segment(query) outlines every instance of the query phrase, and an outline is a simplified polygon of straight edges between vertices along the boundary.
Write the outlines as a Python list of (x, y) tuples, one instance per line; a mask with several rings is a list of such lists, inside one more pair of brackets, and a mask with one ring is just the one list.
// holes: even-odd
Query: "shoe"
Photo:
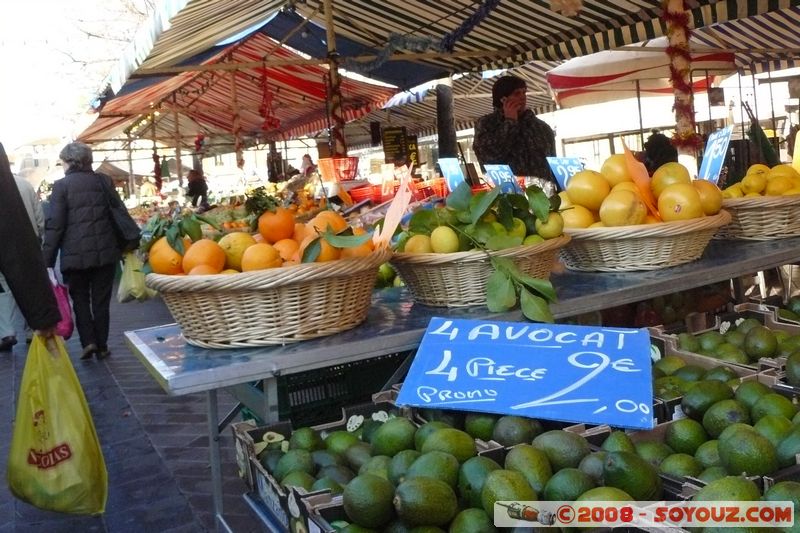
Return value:
[(12, 336), (8, 336), (0, 339), (0, 352), (11, 352), (14, 345), (16, 345), (17, 341), (16, 337)]
[(97, 360), (101, 360), (105, 359), (111, 355), (111, 351), (106, 348), (104, 349), (98, 349), (95, 353)]
[(92, 358), (96, 354), (98, 350), (97, 346), (94, 344), (89, 344), (83, 348), (83, 352), (80, 360), (88, 360)]

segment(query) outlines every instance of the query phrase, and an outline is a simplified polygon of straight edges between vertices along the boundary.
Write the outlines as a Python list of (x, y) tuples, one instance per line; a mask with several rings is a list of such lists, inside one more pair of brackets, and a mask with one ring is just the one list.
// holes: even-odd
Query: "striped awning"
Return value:
[[(183, 146), (192, 146), (196, 134), (232, 137), (235, 131), (250, 142), (299, 137), (327, 127), (327, 94), (325, 78), (328, 74), (328, 66), (312, 64), (261, 67), (226, 71), (214, 70), (187, 72), (163, 79), (156, 83), (111, 99), (103, 106), (96, 121), (78, 137), (85, 142), (92, 143), (118, 138), (129, 131), (136, 137), (152, 138), (173, 146), (179, 135)], [(256, 32), (240, 42), (221, 47), (201, 64), (208, 65), (230, 62), (251, 62), (267, 56), (274, 60), (303, 59), (300, 55), (285, 48), (261, 33)], [(393, 88), (343, 77), (342, 81), (343, 111), (346, 118), (352, 120), (379, 108), (397, 91)], [(265, 93), (264, 82), (268, 88), (267, 95), (271, 97), (268, 116), (279, 121), (279, 128), (265, 127), (264, 104)], [(150, 118), (157, 110), (158, 116)]]

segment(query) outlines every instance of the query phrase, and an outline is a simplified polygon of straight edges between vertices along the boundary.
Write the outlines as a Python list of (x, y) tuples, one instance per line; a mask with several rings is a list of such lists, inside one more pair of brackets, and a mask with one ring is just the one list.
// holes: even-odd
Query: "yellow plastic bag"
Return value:
[(16, 497), (39, 508), (73, 514), (98, 514), (104, 512), (108, 493), (107, 471), (91, 415), (83, 392), (61, 338), (57, 337), (47, 342), (35, 334), (30, 347), (21, 382), (14, 427), (7, 466), (7, 479), (10, 490)]
[(145, 275), (143, 271), (143, 262), (135, 252), (129, 252), (124, 255), (122, 273), (117, 294), (117, 299), (119, 303), (123, 303), (135, 300), (143, 301), (154, 297), (158, 292), (147, 287), (145, 283)]

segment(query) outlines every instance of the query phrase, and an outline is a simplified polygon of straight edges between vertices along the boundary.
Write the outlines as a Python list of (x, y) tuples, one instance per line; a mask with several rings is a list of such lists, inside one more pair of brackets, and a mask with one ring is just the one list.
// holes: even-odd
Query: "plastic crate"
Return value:
[(370, 401), (374, 393), (379, 392), (411, 352), (401, 352), (306, 372), (277, 377), (279, 413), (279, 420), (290, 420), (295, 427), (309, 426), (332, 421), (341, 418), (342, 407)]

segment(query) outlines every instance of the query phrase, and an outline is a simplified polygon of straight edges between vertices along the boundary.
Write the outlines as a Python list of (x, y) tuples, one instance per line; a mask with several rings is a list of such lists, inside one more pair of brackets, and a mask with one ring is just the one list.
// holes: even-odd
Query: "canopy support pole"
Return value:
[(439, 158), (453, 158), (458, 157), (458, 151), (453, 106), (452, 78), (440, 79), (436, 87), (436, 103)]
[(176, 162), (176, 172), (178, 176), (178, 181), (179, 187), (183, 188), (183, 174), (181, 157), (182, 157), (181, 151), (182, 147), (179, 117), (180, 116), (177, 105), (177, 97), (175, 93), (173, 93), (173, 102), (175, 105), (174, 115), (175, 127), (175, 140), (176, 144), (175, 148)]
[(236, 156), (236, 161), (238, 169), (243, 169), (244, 166), (243, 151), (241, 139), (241, 118), (239, 113), (237, 87), (236, 79), (237, 71), (231, 71), (231, 105), (233, 112), (232, 134), (234, 135), (234, 148)]
[[(767, 70), (769, 83), (768, 83), (770, 95), (770, 107), (773, 133), (772, 142), (778, 139), (777, 130), (777, 126), (774, 108), (774, 99), (772, 86), (771, 67), (768, 62), (767, 66)], [(776, 148), (780, 157), (780, 150), (779, 145)], [(754, 96), (756, 92), (755, 85), (754, 88)]]
[(640, 132), (640, 149), (644, 151), (645, 138), (644, 140), (643, 117), (641, 101), (640, 81), (635, 79), (636, 94), (638, 113)]
[(133, 160), (133, 155), (132, 144), (133, 140), (132, 136), (129, 131), (127, 134), (127, 143), (128, 165), (129, 176), (128, 177), (128, 196), (131, 197), (134, 195), (134, 185)]
[(334, 156), (347, 156), (347, 149), (344, 134), (345, 121), (342, 110), (341, 79), (338, 69), (339, 61), (339, 56), (336, 50), (336, 39), (333, 12), (333, 0), (324, 0), (328, 57), (330, 69), (329, 84), (330, 113), (332, 121), (332, 126), (330, 131), (332, 152)]

